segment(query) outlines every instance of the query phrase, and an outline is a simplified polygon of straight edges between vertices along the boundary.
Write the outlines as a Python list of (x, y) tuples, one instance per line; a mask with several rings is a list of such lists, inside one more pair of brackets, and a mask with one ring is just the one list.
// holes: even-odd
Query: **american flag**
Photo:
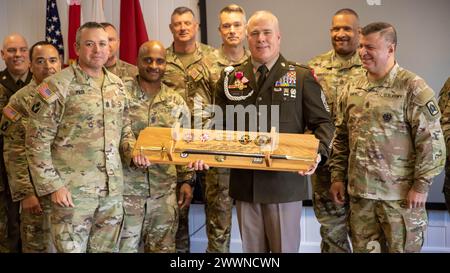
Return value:
[(46, 17), (46, 33), (45, 35), (47, 42), (51, 43), (58, 49), (63, 61), (64, 59), (64, 50), (63, 39), (61, 30), (61, 26), (56, 0), (47, 0)]

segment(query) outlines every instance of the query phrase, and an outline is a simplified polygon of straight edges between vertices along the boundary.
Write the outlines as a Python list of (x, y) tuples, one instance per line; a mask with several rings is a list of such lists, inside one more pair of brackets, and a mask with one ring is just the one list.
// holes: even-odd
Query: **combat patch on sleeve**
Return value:
[(310, 70), (311, 74), (315, 80), (317, 83), (318, 81), (318, 79), (315, 73), (314, 69), (311, 68)]
[(3, 108), (3, 116), (4, 116), (10, 120), (10, 121), (15, 122), (19, 120), (22, 116), (18, 111), (14, 109), (14, 107), (9, 104)]
[(2, 121), (0, 125), (0, 132), (3, 134), (5, 134), (8, 128), (11, 124), (12, 122), (7, 119), (2, 119)]
[(414, 98), (413, 103), (418, 106), (421, 110), (420, 110), (426, 118), (427, 120), (431, 121), (435, 121), (435, 120), (440, 118), (440, 113), (441, 113), (438, 107), (438, 104), (435, 98), (434, 93), (430, 88), (424, 87), (426, 88), (420, 89), (419, 89)]
[(431, 100), (426, 103), (426, 106), (429, 112), (432, 116), (436, 116), (439, 112), (439, 111), (434, 101), (435, 100)]
[(58, 98), (57, 94), (52, 91), (51, 90), (49, 87), (47, 83), (44, 83), (39, 86), (38, 87), (37, 91), (40, 96), (45, 102), (49, 103), (49, 104), (53, 102)]

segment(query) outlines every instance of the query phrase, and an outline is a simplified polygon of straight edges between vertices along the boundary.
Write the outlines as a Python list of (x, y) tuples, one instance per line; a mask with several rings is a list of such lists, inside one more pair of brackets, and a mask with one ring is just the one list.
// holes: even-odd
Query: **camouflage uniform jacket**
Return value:
[(195, 61), (187, 67), (185, 68), (180, 60), (175, 54), (173, 45), (166, 50), (167, 55), (166, 57), (167, 65), (165, 74), (162, 81), (169, 87), (175, 90), (186, 102), (191, 112), (192, 120), (194, 122), (194, 115), (198, 116), (202, 114), (201, 125), (198, 121), (196, 126), (205, 125), (209, 119), (209, 115), (206, 113), (193, 113), (194, 105), (195, 100), (199, 100), (202, 104), (197, 107), (204, 110), (207, 105), (212, 103), (212, 99), (214, 87), (220, 75), (220, 71), (216, 64), (215, 55), (215, 49), (207, 45), (197, 43), (197, 48), (194, 54), (195, 56)]
[(444, 135), (447, 148), (447, 157), (450, 157), (450, 152), (449, 154), (450, 148), (450, 105), (449, 101), (450, 97), (450, 76), (442, 88), (440, 92), (439, 99), (439, 105), (442, 115), (441, 120), (441, 124)]
[(25, 129), (27, 122), (29, 105), (35, 94), (35, 90), (37, 84), (33, 78), (30, 83), (10, 97), (9, 102), (3, 109), (3, 114), (0, 126), (0, 130), (3, 135), (4, 143), (4, 155), (7, 174), (13, 201), (19, 201), (27, 197), (35, 194), (34, 187), (30, 178), (25, 148)]
[(315, 57), (308, 62), (309, 66), (314, 69), (317, 79), (321, 85), (325, 95), (331, 114), (333, 121), (335, 121), (336, 113), (336, 103), (342, 87), (350, 81), (357, 77), (364, 75), (365, 69), (362, 68), (362, 64), (358, 54), (356, 52), (348, 61), (343, 61), (336, 57), (336, 52), (333, 50)]
[(370, 83), (366, 77), (361, 77), (344, 87), (342, 98), (339, 104), (335, 137), (330, 165), (332, 177), (332, 181), (344, 181), (344, 177), (348, 172), (348, 191), (350, 195), (367, 199), (398, 200), (406, 199), (408, 191), (413, 187), (417, 192), (424, 193), (428, 192), (432, 179), (443, 170), (445, 158), (445, 147), (443, 135), (439, 122), (440, 114), (433, 91), (421, 78), (395, 64), (393, 68), (385, 78), (374, 83)]
[[(172, 89), (163, 84), (161, 86), (161, 90), (151, 100), (146, 93), (141, 90), (136, 77), (133, 79), (125, 80), (125, 84), (130, 100), (130, 117), (132, 130), (136, 138), (142, 130), (149, 126), (164, 127), (172, 127), (173, 124), (178, 121), (182, 114), (188, 112), (187, 106), (183, 98)], [(177, 182), (190, 181), (193, 177), (193, 171), (189, 171), (185, 166), (178, 166), (166, 164), (153, 164), (146, 170), (140, 169), (126, 164), (124, 170), (124, 195), (149, 196), (156, 198), (173, 193)]]
[(107, 67), (108, 70), (117, 76), (121, 79), (124, 80), (125, 77), (133, 77), (137, 75), (138, 73), (138, 68), (134, 65), (128, 63), (119, 59), (118, 59), (115, 65), (111, 67)]
[(36, 191), (39, 196), (50, 194), (65, 185), (73, 196), (96, 196), (102, 191), (108, 190), (110, 196), (123, 195), (123, 172), (119, 150), (120, 146), (126, 151), (130, 151), (134, 144), (135, 139), (132, 133), (128, 113), (128, 99), (122, 82), (118, 77), (104, 69), (104, 80), (101, 91), (97, 86), (92, 78), (87, 75), (76, 63), (47, 79), (36, 88), (37, 93), (31, 104), (29, 121), (26, 133), (26, 148), (29, 165)]
[[(10, 97), (17, 91), (22, 87), (18, 86), (13, 78), (6, 68), (0, 72), (0, 112), (6, 106), (8, 102)], [(6, 171), (4, 168), (4, 162), (3, 153), (0, 156), (0, 192), (4, 191), (7, 183), (7, 178)], [(24, 83), (26, 85), (31, 81), (32, 77), (32, 73), (28, 70), (27, 76)], [(0, 150), (3, 150), (3, 138), (0, 137)]]
[(221, 48), (215, 51), (215, 58), (219, 69), (218, 73), (220, 76), (221, 71), (226, 67), (231, 65), (234, 66), (240, 65), (244, 63), (250, 56), (250, 51), (245, 49), (244, 50), (244, 55), (241, 59), (236, 62), (234, 62), (230, 61), (224, 53), (223, 48), (222, 46)]

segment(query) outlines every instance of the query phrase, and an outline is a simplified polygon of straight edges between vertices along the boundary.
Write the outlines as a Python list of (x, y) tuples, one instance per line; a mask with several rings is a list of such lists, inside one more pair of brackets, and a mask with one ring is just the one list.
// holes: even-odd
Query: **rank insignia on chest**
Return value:
[(199, 72), (195, 69), (193, 69), (189, 71), (189, 75), (194, 79), (195, 79), (199, 76), (200, 72)]
[(8, 104), (8, 105), (3, 108), (3, 115), (10, 120), (14, 122), (15, 122), (21, 118), (21, 116), (19, 112), (15, 110), (12, 106)]
[(49, 88), (48, 84), (46, 83), (45, 83), (40, 86), (39, 85), (38, 92), (39, 94), (45, 101), (50, 103), (51, 102), (56, 98), (56, 94), (52, 92)]
[(392, 117), (392, 114), (390, 113), (384, 113), (383, 115), (383, 119), (386, 123), (387, 122), (391, 121)]

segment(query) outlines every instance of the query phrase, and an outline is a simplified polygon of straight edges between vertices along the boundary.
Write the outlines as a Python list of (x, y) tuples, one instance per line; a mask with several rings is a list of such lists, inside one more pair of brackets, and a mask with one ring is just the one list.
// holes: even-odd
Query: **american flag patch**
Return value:
[(52, 92), (49, 88), (47, 83), (43, 83), (43, 84), (39, 86), (38, 91), (38, 92), (43, 99), (47, 102), (51, 102), (50, 101), (56, 94)]
[(9, 104), (3, 108), (3, 115), (10, 120), (14, 122), (18, 121), (21, 117), (21, 114), (17, 111), (10, 105)]

